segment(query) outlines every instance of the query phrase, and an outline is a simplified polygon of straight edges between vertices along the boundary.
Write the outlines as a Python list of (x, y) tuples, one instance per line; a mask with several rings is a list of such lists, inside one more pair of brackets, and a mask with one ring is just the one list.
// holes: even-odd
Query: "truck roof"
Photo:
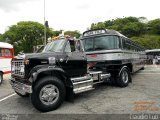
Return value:
[(11, 44), (3, 42), (0, 42), (0, 48), (13, 48), (13, 46)]
[(104, 35), (102, 34), (107, 35), (113, 35), (122, 36), (126, 38), (127, 38), (127, 37), (117, 31), (108, 29), (96, 29), (94, 30), (89, 30), (84, 32), (82, 36), (83, 37), (95, 36), (100, 35)]

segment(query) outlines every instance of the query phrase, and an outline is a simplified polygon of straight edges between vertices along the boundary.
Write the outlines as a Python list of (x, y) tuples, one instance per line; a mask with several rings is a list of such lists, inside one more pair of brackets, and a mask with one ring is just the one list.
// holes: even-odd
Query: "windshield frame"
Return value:
[[(80, 39), (82, 41), (84, 48), (85, 53), (86, 52), (99, 51), (108, 50), (112, 50), (121, 49), (122, 45), (121, 41), (120, 36), (116, 35), (98, 35), (94, 36), (90, 36), (84, 37)], [(101, 50), (95, 50), (95, 38), (100, 37), (104, 37), (105, 36), (116, 36), (118, 40), (118, 48), (105, 49)], [(93, 49), (88, 51), (86, 51), (85, 46), (84, 40), (86, 43), (85, 39), (89, 39), (90, 38), (93, 42)]]
[[(61, 39), (59, 40), (55, 40), (47, 44), (44, 48), (42, 52), (42, 53), (53, 52), (64, 52), (67, 42), (67, 40), (65, 39)], [(58, 41), (64, 41), (63, 45), (61, 46), (61, 50), (59, 51), (50, 51), (49, 48), (46, 50), (47, 47), (49, 47), (49, 45), (54, 44), (53, 42), (57, 42)], [(54, 45), (50, 46), (52, 47)]]

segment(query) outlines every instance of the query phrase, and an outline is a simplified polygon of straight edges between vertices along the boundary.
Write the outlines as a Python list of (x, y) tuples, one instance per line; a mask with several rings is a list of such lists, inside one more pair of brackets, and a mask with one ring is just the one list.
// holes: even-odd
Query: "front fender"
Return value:
[(34, 82), (37, 81), (38, 76), (41, 74), (46, 74), (50, 76), (56, 75), (54, 73), (56, 72), (57, 73), (63, 78), (62, 81), (62, 83), (63, 81), (65, 85), (68, 86), (72, 87), (73, 85), (69, 77), (68, 77), (63, 69), (57, 66), (42, 65), (38, 66), (37, 66), (32, 69), (29, 75), (29, 80), (30, 82)]
[[(66, 95), (67, 93), (66, 98), (66, 100), (72, 102), (73, 102), (74, 98), (73, 88), (73, 84), (70, 78), (66, 75), (64, 70), (63, 69), (56, 66), (42, 66), (44, 67), (40, 66), (42, 67), (37, 66), (36, 68), (33, 68), (32, 72), (31, 70), (29, 81), (33, 83), (32, 85), (34, 86), (34, 85), (38, 79), (39, 77), (39, 75), (46, 73), (50, 75), (50, 76), (54, 76), (55, 75), (56, 77), (57, 73), (59, 74), (57, 75), (60, 75), (62, 81), (66, 87), (66, 92), (67, 90)], [(56, 74), (54, 74), (55, 72)], [(52, 74), (49, 74), (50, 73)]]
[[(64, 73), (63, 69), (59, 68), (52, 68), (48, 67), (50, 68), (42, 68), (38, 70), (37, 71), (32, 73), (33, 82), (35, 82), (36, 81), (38, 76), (43, 73), (48, 73), (56, 71), (62, 73), (64, 75), (65, 75), (65, 71)], [(50, 75), (52, 75), (51, 73)]]

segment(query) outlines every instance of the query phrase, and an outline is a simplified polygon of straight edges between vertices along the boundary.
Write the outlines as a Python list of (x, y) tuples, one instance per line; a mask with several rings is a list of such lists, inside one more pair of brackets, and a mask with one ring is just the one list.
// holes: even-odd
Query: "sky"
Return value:
[(49, 23), (49, 27), (54, 29), (55, 30), (77, 30), (81, 32), (85, 31), (93, 23), (102, 22), (108, 20), (132, 16), (137, 17), (145, 17), (149, 20), (154, 20), (152, 19), (160, 18), (160, 0), (5, 0), (0, 0), (0, 33), (2, 34), (7, 30), (9, 29), (9, 26), (14, 25), (18, 22), (23, 21), (35, 21), (43, 24), (44, 22), (44, 1), (45, 1), (45, 18)]

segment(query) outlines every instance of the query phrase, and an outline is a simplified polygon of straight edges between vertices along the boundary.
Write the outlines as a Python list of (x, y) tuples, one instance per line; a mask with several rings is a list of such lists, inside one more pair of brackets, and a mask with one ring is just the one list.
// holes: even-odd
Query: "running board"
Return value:
[(73, 90), (75, 94), (87, 91), (94, 89), (93, 86), (93, 78), (92, 80), (91, 76), (85, 76), (81, 77), (71, 78), (71, 80), (73, 84)]
[(104, 73), (106, 74), (101, 74), (100, 77), (102, 79), (107, 79), (111, 77), (111, 74), (109, 73)]
[(74, 93), (76, 94), (84, 92), (95, 89), (91, 86), (87, 86), (83, 87), (74, 89)]

